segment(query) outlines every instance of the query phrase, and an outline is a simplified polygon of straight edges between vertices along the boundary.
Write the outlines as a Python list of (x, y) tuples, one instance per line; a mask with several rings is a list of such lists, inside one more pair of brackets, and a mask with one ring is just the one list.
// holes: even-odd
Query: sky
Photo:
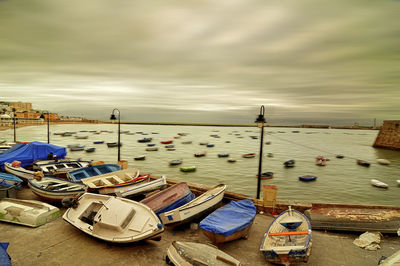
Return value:
[(252, 124), (259, 113), (261, 104), (266, 107), (265, 117), (268, 123), (277, 125), (304, 124), (350, 125), (355, 122), (372, 126), (375, 117), (378, 121), (400, 119), (400, 0), (339, 0), (335, 1), (319, 0), (204, 0), (198, 1), (76, 0), (61, 1), (47, 0), (0, 0), (0, 101), (14, 101), (31, 102), (34, 108), (66, 115), (84, 116), (91, 119), (108, 120), (113, 109), (118, 107), (123, 121), (241, 124)]

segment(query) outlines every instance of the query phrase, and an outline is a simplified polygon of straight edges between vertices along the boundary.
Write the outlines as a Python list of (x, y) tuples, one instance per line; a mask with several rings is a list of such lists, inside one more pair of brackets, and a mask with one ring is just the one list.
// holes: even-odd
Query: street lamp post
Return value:
[(50, 142), (50, 138), (49, 125), (50, 115), (48, 111), (42, 111), (42, 113), (40, 117), (41, 119), (45, 119), (45, 117), (43, 113), (46, 112), (47, 114), (47, 141), (48, 145)]
[(264, 123), (266, 122), (264, 117), (265, 109), (263, 105), (262, 105), (260, 109), (260, 113), (257, 118), (255, 122), (259, 128), (261, 128), (260, 148), (259, 157), (258, 180), (257, 178), (257, 199), (260, 199), (260, 195), (261, 177), (262, 166), (263, 148), (263, 143), (264, 127)]
[(16, 119), (15, 114), (16, 116), (15, 112), (16, 114), (16, 109), (14, 108), (12, 109), (13, 113), (13, 119), (14, 135), (14, 143), (16, 143)]
[(115, 108), (116, 109), (113, 109), (110, 119), (111, 120), (116, 120), (116, 117), (114, 113), (116, 111), (118, 111), (118, 145), (117, 143), (118, 147), (118, 163), (120, 160), (120, 145), (121, 147), (120, 142), (120, 113), (119, 109)]

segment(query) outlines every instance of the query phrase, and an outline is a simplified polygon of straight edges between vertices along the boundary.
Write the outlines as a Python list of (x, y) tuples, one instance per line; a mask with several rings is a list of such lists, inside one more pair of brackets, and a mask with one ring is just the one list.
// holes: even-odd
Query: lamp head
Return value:
[(110, 120), (116, 120), (116, 117), (114, 113), (113, 113), (110, 118)]
[(42, 113), (40, 117), (42, 119), (46, 118), (45, 117), (43, 113)]
[(264, 115), (265, 110), (263, 105), (262, 107), (261, 105), (260, 112), (260, 113), (257, 118), (255, 122), (259, 128), (262, 128), (263, 127), (265, 122), (266, 122)]

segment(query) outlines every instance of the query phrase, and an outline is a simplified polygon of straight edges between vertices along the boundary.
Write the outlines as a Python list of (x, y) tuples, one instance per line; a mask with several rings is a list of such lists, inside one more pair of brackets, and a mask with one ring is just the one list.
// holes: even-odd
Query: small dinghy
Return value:
[(167, 254), (165, 258), (167, 264), (171, 264), (179, 266), (200, 265), (237, 266), (241, 265), (239, 261), (227, 254), (223, 252), (216, 247), (206, 244), (197, 243), (193, 242), (187, 242), (173, 241), (167, 251)]
[(287, 161), (286, 161), (283, 163), (285, 167), (289, 168), (290, 167), (294, 167), (295, 165), (295, 160), (289, 160)]
[(85, 193), (77, 200), (77, 204), (67, 210), (63, 216), (63, 219), (72, 225), (86, 233), (102, 240), (117, 243), (128, 243), (158, 237), (164, 231), (163, 227), (155, 213), (148, 207), (144, 204), (127, 199), (104, 195)]
[(311, 251), (311, 226), (310, 222), (306, 216), (296, 210), (292, 210), (289, 205), (289, 210), (283, 212), (272, 221), (267, 230), (264, 236), (260, 249), (268, 262), (288, 265), (294, 263), (307, 262)]
[(92, 152), (93, 152), (97, 149), (93, 147), (90, 148), (87, 148), (85, 151), (89, 153)]
[(134, 160), (145, 160), (146, 156), (145, 155), (141, 155), (141, 156), (134, 157)]
[(371, 166), (369, 165), (371, 164), (363, 160), (357, 160), (357, 164), (361, 166), (367, 167)]
[(34, 194), (43, 199), (49, 201), (56, 201), (60, 202), (63, 198), (68, 197), (72, 197), (86, 192), (87, 186), (83, 184), (76, 183), (63, 179), (48, 177), (44, 177), (39, 180), (35, 179), (28, 180), (28, 185), (31, 189)]
[(195, 153), (194, 156), (197, 157), (202, 157), (206, 156), (207, 153), (205, 152), (198, 152), (200, 153)]
[(235, 158), (230, 158), (226, 161), (232, 163), (233, 163), (237, 161)]
[(385, 159), (377, 159), (377, 162), (382, 165), (390, 165), (391, 163), (389, 160)]
[(67, 178), (74, 182), (79, 182), (82, 180), (81, 179), (104, 174), (120, 170), (121, 169), (120, 165), (114, 164), (95, 164), (97, 165), (92, 164), (92, 165), (74, 170), (71, 171), (67, 173)]
[(87, 186), (92, 189), (98, 189), (106, 187), (118, 187), (127, 186), (136, 183), (143, 182), (144, 180), (149, 178), (149, 175), (144, 178), (139, 178), (140, 170), (138, 169), (123, 169), (125, 170), (120, 170), (108, 173), (87, 178), (81, 179), (81, 182)]
[(385, 183), (375, 179), (371, 179), (371, 185), (381, 188), (388, 188), (388, 185)]
[(218, 154), (218, 157), (221, 158), (229, 157), (229, 154)]
[(195, 172), (196, 170), (196, 166), (188, 166), (186, 167), (181, 167), (180, 170), (182, 172)]
[(157, 215), (172, 210), (181, 206), (189, 202), (195, 198), (195, 195), (191, 192), (189, 188), (185, 182), (181, 182), (159, 192), (147, 197), (140, 202), (145, 204), (151, 208)]
[(37, 227), (53, 220), (60, 216), (60, 211), (58, 208), (43, 202), (32, 200), (28, 200), (12, 199), (8, 198), (0, 201), (0, 221), (2, 221), (24, 225), (32, 227)]
[(99, 193), (102, 194), (113, 194), (122, 197), (134, 196), (142, 194), (166, 187), (167, 185), (165, 176), (161, 176), (163, 177), (150, 181), (147, 179), (143, 182), (138, 183), (134, 183), (130, 185), (121, 187), (107, 187), (100, 189), (99, 188)]
[(169, 165), (174, 166), (174, 165), (178, 165), (182, 164), (182, 160), (178, 160), (180, 159), (176, 160), (173, 160), (169, 162)]
[(220, 184), (211, 189), (194, 199), (188, 203), (180, 207), (167, 212), (161, 213), (160, 218), (164, 225), (177, 225), (186, 223), (196, 218), (198, 218), (210, 212), (217, 207), (218, 204), (222, 201), (226, 187), (224, 184)]
[(317, 180), (317, 176), (309, 175), (303, 175), (305, 176), (300, 176), (299, 179), (299, 181), (304, 181), (306, 182), (313, 181)]
[(20, 161), (18, 165), (17, 161), (15, 161), (11, 163), (4, 163), (4, 168), (6, 172), (16, 176), (20, 178), (24, 181), (28, 181), (28, 180), (32, 179), (35, 172), (33, 171), (28, 170), (22, 167), (20, 167)]
[(261, 179), (269, 179), (273, 178), (273, 172), (265, 172), (261, 174)]
[(256, 215), (256, 208), (252, 200), (248, 199), (239, 201), (232, 201), (228, 204), (216, 210), (200, 222), (199, 226), (204, 234), (215, 244), (222, 243), (245, 237), (247, 239), (249, 231)]
[(316, 159), (315, 164), (319, 166), (325, 166), (327, 162), (327, 159), (326, 158), (322, 156), (320, 156), (316, 157)]
[(11, 197), (16, 198), (16, 190), (20, 189), (22, 184), (23, 180), (12, 174), (0, 173), (0, 199), (6, 197)]
[(256, 153), (246, 153), (248, 154), (243, 154), (242, 157), (245, 158), (254, 158), (256, 155)]
[(158, 147), (150, 147), (148, 148), (144, 149), (147, 151), (158, 151)]

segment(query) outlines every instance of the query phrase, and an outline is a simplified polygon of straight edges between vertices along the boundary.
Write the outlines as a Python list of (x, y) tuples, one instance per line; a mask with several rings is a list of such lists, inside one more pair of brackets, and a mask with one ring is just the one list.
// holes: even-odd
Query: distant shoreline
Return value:
[[(256, 124), (227, 124), (205, 123), (190, 123), (156, 122), (129, 122), (121, 122), (121, 124), (132, 125), (152, 125), (187, 126), (202, 126), (225, 127), (256, 127)], [(268, 125), (268, 123), (265, 127), (293, 128), (300, 129), (300, 128), (305, 129), (343, 129), (366, 130), (379, 130), (380, 128), (369, 127), (365, 127), (361, 126), (356, 128), (351, 126), (345, 126), (309, 125)], [(93, 122), (87, 121), (50, 121), (50, 125), (59, 124), (116, 124), (116, 122), (104, 121), (97, 121)], [(19, 128), (29, 126), (46, 126), (46, 121), (41, 124), (33, 123), (29, 123), (17, 124), (15, 128)], [(13, 125), (9, 126), (0, 126), (0, 132), (8, 129), (13, 129)]]

